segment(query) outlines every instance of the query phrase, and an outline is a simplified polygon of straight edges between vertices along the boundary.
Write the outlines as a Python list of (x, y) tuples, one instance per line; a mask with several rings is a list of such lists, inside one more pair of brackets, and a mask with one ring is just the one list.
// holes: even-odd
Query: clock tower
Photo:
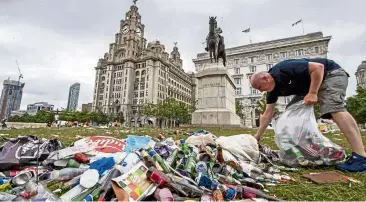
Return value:
[(116, 35), (116, 41), (117, 47), (123, 47), (123, 51), (117, 51), (121, 53), (120, 57), (116, 56), (118, 58), (136, 58), (139, 52), (146, 48), (146, 40), (144, 37), (144, 30), (145, 26), (141, 22), (141, 16), (138, 11), (138, 7), (136, 5), (137, 0), (133, 0), (134, 4), (131, 6), (129, 11), (125, 14), (125, 19), (120, 21), (120, 31)]

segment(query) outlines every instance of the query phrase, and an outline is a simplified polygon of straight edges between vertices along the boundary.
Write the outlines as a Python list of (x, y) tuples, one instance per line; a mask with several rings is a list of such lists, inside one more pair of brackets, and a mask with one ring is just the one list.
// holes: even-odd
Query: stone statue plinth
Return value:
[(212, 63), (208, 66), (207, 66), (196, 74), (196, 98), (198, 102), (196, 106), (196, 111), (193, 112), (192, 117), (192, 125), (205, 125), (209, 126), (220, 125), (240, 126), (240, 117), (236, 114), (235, 105), (235, 90), (236, 88), (234, 83), (226, 68), (222, 64), (218, 63)]

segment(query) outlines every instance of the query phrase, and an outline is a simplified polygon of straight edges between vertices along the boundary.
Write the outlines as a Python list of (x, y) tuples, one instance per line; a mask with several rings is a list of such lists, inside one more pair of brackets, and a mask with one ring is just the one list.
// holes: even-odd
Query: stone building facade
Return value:
[(140, 111), (144, 103), (151, 103), (156, 104), (170, 97), (190, 105), (194, 102), (194, 98), (192, 99), (193, 88), (192, 81), (194, 75), (185, 73), (183, 69), (183, 63), (176, 43), (171, 54), (167, 53), (163, 44), (158, 40), (147, 43), (147, 39), (144, 38), (145, 28), (141, 21), (141, 16), (138, 11), (138, 8), (135, 3), (126, 14), (124, 19), (120, 20), (120, 27), (118, 32), (115, 36), (115, 41), (109, 45), (109, 50), (97, 64), (95, 68), (96, 73), (92, 109), (94, 111), (101, 111), (108, 114), (123, 112), (126, 121), (124, 125), (131, 126), (140, 126), (146, 124), (148, 118), (154, 122), (154, 117), (143, 117)]
[[(255, 110), (257, 101), (261, 99), (262, 95), (258, 90), (251, 88), (249, 80), (253, 73), (261, 71), (267, 71), (274, 65), (282, 60), (296, 58), (308, 58), (327, 57), (328, 49), (328, 45), (332, 36), (325, 36), (320, 32), (315, 32), (304, 35), (292, 37), (257, 43), (234, 47), (226, 49), (226, 53), (228, 62), (227, 66), (229, 73), (233, 78), (236, 85), (236, 100), (242, 103), (244, 107), (244, 125), (249, 126), (255, 125), (255, 120), (259, 118), (259, 114)], [(199, 53), (194, 61), (197, 72), (210, 65), (209, 53)], [(291, 97), (281, 97), (278, 101), (277, 107), (279, 111), (283, 111), (287, 103), (290, 101)]]
[(358, 67), (356, 73), (355, 72), (357, 83), (357, 87), (366, 88), (366, 61), (362, 61), (362, 62)]

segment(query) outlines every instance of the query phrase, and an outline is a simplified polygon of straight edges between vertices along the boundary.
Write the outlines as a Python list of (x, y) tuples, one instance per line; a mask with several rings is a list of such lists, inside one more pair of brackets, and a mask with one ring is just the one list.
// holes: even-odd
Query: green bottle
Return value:
[(165, 163), (166, 161), (166, 165), (168, 165), (172, 167), (174, 167), (175, 162), (176, 163), (178, 151), (179, 151), (177, 147), (172, 153), (166, 160)]
[(162, 168), (165, 173), (169, 173), (171, 172), (169, 168), (167, 166), (164, 161), (160, 156), (160, 155), (155, 152), (152, 148), (148, 148), (147, 150), (150, 156), (153, 157), (154, 160), (159, 163), (159, 164)]
[(181, 139), (180, 142), (182, 150), (184, 153), (184, 154), (188, 155), (189, 153), (189, 149), (188, 145), (185, 144), (185, 140), (183, 139)]
[(189, 173), (190, 173), (191, 176), (194, 176), (195, 168), (196, 163), (193, 156), (189, 156), (187, 160), (187, 162), (184, 168), (185, 168), (185, 170)]

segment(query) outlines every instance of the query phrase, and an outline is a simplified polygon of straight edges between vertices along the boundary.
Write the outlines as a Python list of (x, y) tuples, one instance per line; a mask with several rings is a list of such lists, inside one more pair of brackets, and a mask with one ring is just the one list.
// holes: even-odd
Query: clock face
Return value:
[(127, 34), (129, 31), (129, 27), (130, 26), (127, 25), (123, 26), (122, 31), (123, 34)]
[(137, 27), (136, 32), (140, 37), (142, 34), (142, 32), (140, 28), (138, 28)]

